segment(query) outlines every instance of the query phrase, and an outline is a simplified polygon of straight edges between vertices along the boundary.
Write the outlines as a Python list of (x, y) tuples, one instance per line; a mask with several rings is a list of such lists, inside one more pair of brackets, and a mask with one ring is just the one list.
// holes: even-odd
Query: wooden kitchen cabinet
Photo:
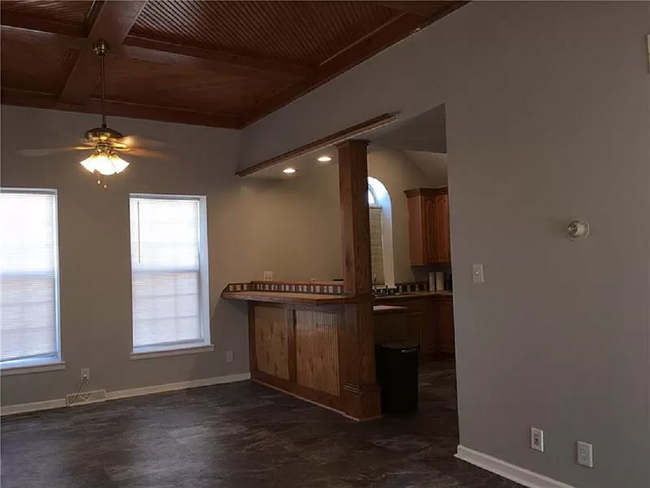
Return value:
[(418, 340), (421, 354), (427, 356), (439, 354), (450, 355), (455, 354), (453, 307), (453, 299), (450, 293), (449, 295), (430, 295), (425, 297), (415, 298), (406, 296), (402, 297), (377, 297), (374, 303), (379, 304), (396, 305), (407, 308), (408, 313), (393, 315), (402, 322), (395, 323), (390, 315), (381, 315), (375, 314), (375, 331), (377, 343), (394, 342), (405, 340)]
[(421, 188), (406, 191), (408, 212), (409, 244), (409, 249), (411, 265), (418, 266), (431, 264), (450, 263), (451, 259), (448, 188), (442, 188), (436, 189)]
[(450, 296), (449, 299), (441, 300), (437, 303), (437, 315), (435, 331), (435, 346), (436, 352), (448, 354), (455, 354), (453, 302)]

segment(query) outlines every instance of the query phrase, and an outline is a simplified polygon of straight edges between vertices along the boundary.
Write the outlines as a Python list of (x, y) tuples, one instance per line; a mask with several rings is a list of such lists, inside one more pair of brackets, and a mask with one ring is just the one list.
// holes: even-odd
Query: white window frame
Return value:
[(59, 269), (60, 265), (58, 215), (58, 194), (57, 189), (0, 187), (0, 193), (46, 194), (54, 196), (53, 203), (54, 207), (53, 216), (53, 239), (54, 267), (54, 315), (55, 337), (55, 354), (51, 356), (43, 356), (5, 361), (0, 361), (0, 370), (3, 376), (27, 373), (33, 373), (65, 369), (62, 353), (60, 309), (60, 274)]
[[(210, 323), (210, 300), (208, 250), (207, 201), (207, 196), (190, 195), (155, 194), (133, 193), (129, 195), (129, 209), (134, 198), (143, 199), (161, 199), (194, 200), (199, 201), (199, 315), (201, 322), (202, 340), (183, 343), (161, 344), (152, 346), (134, 347), (133, 339), (135, 326), (132, 314), (131, 341), (131, 351), (130, 358), (135, 360), (207, 352), (213, 351), (215, 347), (211, 344)], [(132, 297), (131, 302), (131, 309), (133, 313), (133, 288), (131, 288)], [(130, 233), (131, 224), (129, 218), (129, 243), (131, 238)], [(131, 283), (133, 285), (133, 270), (131, 266)]]

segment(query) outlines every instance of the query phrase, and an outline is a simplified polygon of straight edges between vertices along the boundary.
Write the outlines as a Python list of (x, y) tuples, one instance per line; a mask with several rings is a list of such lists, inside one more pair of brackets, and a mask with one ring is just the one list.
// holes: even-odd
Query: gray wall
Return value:
[[(160, 162), (131, 157), (131, 165), (123, 174), (109, 180), (110, 189), (102, 191), (79, 164), (80, 154), (68, 153), (42, 158), (26, 158), (17, 154), (17, 149), (65, 146), (98, 122), (98, 116), (2, 106), (2, 155), (0, 174), (2, 186), (54, 188), (58, 190), (62, 347), (66, 370), (1, 377), (2, 406), (62, 398), (77, 389), (81, 367), (91, 367), (90, 389), (122, 390), (248, 372), (247, 310), (244, 303), (223, 301), (218, 297), (227, 283), (262, 278), (262, 270), (273, 270), (277, 279), (331, 278), (341, 272), (337, 168), (329, 177), (313, 177), (266, 184), (238, 178), (234, 175), (241, 142), (240, 132), (111, 117), (110, 124), (124, 133), (166, 140), (172, 160)], [(213, 353), (131, 361), (131, 296), (128, 193), (155, 193), (208, 195), (208, 224)], [(224, 362), (227, 350), (234, 351), (234, 363)], [(324, 241), (323, 233), (333, 238)]]
[[(650, 486), (649, 300), (650, 191), (649, 84), (646, 36), (650, 31), (650, 4), (617, 2), (475, 2), (416, 34), (245, 130), (242, 165), (248, 165), (385, 112), (398, 111), (406, 118), (446, 103), (461, 445), (582, 488), (637, 488)], [(593, 235), (583, 243), (571, 243), (563, 233), (564, 224), (575, 214), (592, 221)], [(575, 442), (578, 438), (595, 444), (595, 469), (580, 468), (575, 462)], [(527, 448), (530, 425), (546, 430), (546, 451), (543, 455)], [(486, 283), (478, 286), (471, 283), (471, 263), (484, 263)]]

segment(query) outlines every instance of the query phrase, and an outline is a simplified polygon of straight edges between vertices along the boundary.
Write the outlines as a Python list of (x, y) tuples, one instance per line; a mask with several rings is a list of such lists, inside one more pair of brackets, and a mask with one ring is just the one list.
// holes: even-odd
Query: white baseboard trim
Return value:
[[(237, 374), (193, 380), (181, 382), (138, 388), (108, 392), (106, 394), (106, 401), (159, 393), (169, 392), (200, 387), (244, 381), (250, 379), (250, 373)], [(0, 407), (0, 416), (10, 415), (66, 407), (66, 400), (63, 398), (52, 400), (12, 405)]]
[(250, 373), (238, 374), (187, 381), (139, 388), (107, 392), (107, 400), (112, 400), (159, 393), (175, 391), (194, 388), (243, 381), (250, 379)]
[(58, 399), (14, 405), (4, 406), (0, 408), (0, 415), (3, 416), (45, 410), (66, 407), (66, 402), (65, 397), (61, 399)]
[(530, 488), (576, 488), (572, 486), (555, 480), (509, 463), (499, 459), (465, 447), (461, 445), (458, 445), (455, 457), (486, 470), (505, 478)]

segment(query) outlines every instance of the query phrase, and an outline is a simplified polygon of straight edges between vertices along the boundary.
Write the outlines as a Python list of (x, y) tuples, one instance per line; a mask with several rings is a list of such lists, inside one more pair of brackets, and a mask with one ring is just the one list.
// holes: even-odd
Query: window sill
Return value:
[(214, 352), (214, 345), (210, 344), (205, 345), (193, 346), (183, 348), (165, 349), (158, 349), (135, 351), (130, 354), (130, 360), (137, 360), (154, 358), (175, 356)]
[(61, 370), (65, 370), (65, 362), (56, 360), (56, 361), (34, 363), (30, 365), (25, 363), (8, 366), (4, 366), (0, 367), (0, 372), (1, 376), (21, 375), (24, 374), (38, 373)]

